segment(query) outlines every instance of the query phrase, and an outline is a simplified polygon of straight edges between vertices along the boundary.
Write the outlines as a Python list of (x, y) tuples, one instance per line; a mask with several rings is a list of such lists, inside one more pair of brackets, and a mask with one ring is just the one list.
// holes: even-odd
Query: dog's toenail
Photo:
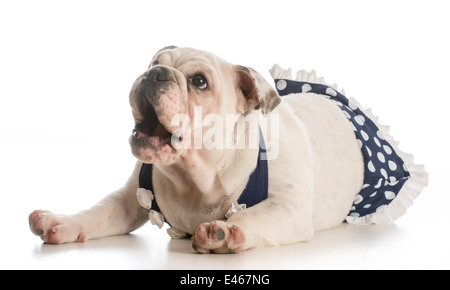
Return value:
[(224, 239), (225, 238), (225, 234), (223, 230), (220, 228), (215, 231), (215, 235), (219, 241)]

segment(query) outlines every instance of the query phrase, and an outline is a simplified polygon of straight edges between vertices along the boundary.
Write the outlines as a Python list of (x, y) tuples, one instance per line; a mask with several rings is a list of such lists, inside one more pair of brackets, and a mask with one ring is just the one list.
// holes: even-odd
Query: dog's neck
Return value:
[[(241, 193), (245, 187), (249, 176), (254, 169), (258, 153), (257, 149), (225, 149), (211, 151), (207, 153), (215, 156), (213, 162), (210, 157), (194, 152), (187, 154), (176, 164), (169, 166), (158, 166), (159, 171), (168, 179), (181, 181), (178, 183), (174, 183), (176, 193), (181, 194), (192, 194), (193, 191), (198, 191), (199, 194), (206, 195), (210, 195), (211, 193), (229, 196)], [(185, 191), (190, 187), (189, 192)]]
[[(249, 140), (248, 135), (249, 133), (247, 129), (244, 136), (239, 136), (236, 141), (234, 147), (229, 149), (197, 150), (193, 149), (185, 152), (176, 164), (169, 166), (158, 166), (159, 170), (167, 179), (181, 181), (177, 184), (174, 184), (176, 193), (181, 194), (191, 194), (195, 191), (202, 195), (216, 195), (238, 198), (240, 194), (245, 188), (248, 178), (255, 168), (258, 156), (259, 148), (248, 148), (248, 145), (242, 149), (238, 146), (241, 138), (245, 138)], [(259, 135), (254, 136), (257, 138), (255, 143), (259, 145)]]

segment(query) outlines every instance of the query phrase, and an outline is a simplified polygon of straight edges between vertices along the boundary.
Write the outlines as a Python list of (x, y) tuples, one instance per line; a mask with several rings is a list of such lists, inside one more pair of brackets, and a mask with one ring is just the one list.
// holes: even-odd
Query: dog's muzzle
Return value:
[(152, 147), (156, 149), (167, 144), (171, 145), (172, 133), (162, 124), (158, 118), (159, 113), (155, 110), (159, 107), (161, 96), (167, 92), (171, 83), (175, 80), (173, 74), (169, 69), (162, 66), (155, 66), (148, 71), (148, 72), (141, 80), (135, 91), (135, 101), (142, 117), (143, 117), (141, 121), (135, 125), (131, 139), (132, 143), (137, 147)]
[(136, 90), (136, 95), (137, 103), (140, 109), (142, 115), (145, 116), (148, 106), (147, 101), (154, 107), (158, 106), (161, 95), (167, 91), (169, 85), (169, 81), (172, 81), (173, 77), (172, 73), (166, 68), (160, 66), (156, 66), (151, 69), (142, 79), (139, 86)]

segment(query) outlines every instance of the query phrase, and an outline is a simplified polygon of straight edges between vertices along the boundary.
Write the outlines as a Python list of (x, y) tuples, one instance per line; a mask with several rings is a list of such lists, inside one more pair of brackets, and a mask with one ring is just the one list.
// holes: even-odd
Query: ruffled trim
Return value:
[[(151, 190), (148, 190), (144, 188), (138, 188), (136, 194), (138, 202), (141, 206), (148, 210), (149, 210), (148, 216), (151, 223), (159, 227), (160, 230), (163, 227), (165, 219), (164, 215), (160, 212), (151, 209), (152, 205), (152, 201), (154, 200), (154, 196)], [(174, 239), (178, 239), (183, 238), (187, 236), (187, 234), (180, 230), (171, 226), (167, 231), (170, 237)]]
[(324, 77), (318, 77), (315, 70), (311, 70), (311, 72), (307, 72), (306, 70), (301, 70), (297, 72), (295, 80), (292, 77), (292, 72), (291, 68), (285, 70), (278, 65), (276, 63), (269, 71), (273, 79), (285, 79), (303, 82), (307, 82), (311, 83), (322, 84), (331, 87), (337, 91), (339, 91), (342, 95), (346, 95), (344, 89), (339, 90), (337, 84), (330, 84), (325, 81)]
[[(406, 169), (410, 173), (410, 177), (405, 183), (395, 199), (388, 205), (381, 208), (374, 213), (360, 217), (346, 216), (346, 222), (353, 224), (386, 224), (391, 223), (403, 215), (412, 204), (414, 200), (428, 184), (428, 174), (423, 165), (419, 165), (414, 163), (413, 155), (405, 153), (399, 149), (399, 142), (395, 141), (393, 137), (389, 134), (389, 126), (378, 124), (378, 117), (374, 116), (371, 109), (362, 109), (361, 105), (353, 98), (349, 98), (349, 101), (358, 106), (364, 113), (369, 118), (375, 123), (382, 133), (385, 139), (395, 150), (398, 155), (403, 159)], [(317, 77), (316, 73), (313, 69), (310, 73), (304, 70), (298, 71), (295, 79), (292, 78), (292, 69), (285, 70), (276, 63), (270, 71), (271, 75), (274, 79), (284, 79), (321, 84), (329, 86), (338, 91), (338, 84), (331, 85), (325, 82), (324, 77)], [(340, 93), (345, 95), (344, 90), (341, 90)]]

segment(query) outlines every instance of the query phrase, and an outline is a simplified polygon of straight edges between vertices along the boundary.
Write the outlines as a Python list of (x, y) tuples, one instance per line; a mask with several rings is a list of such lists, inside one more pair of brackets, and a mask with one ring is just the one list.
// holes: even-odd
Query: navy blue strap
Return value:
[(266, 151), (265, 144), (262, 132), (260, 127), (259, 131), (260, 133), (260, 141), (259, 152), (257, 161), (257, 165), (255, 169), (250, 176), (247, 185), (245, 189), (241, 195), (238, 200), (238, 204), (246, 204), (247, 207), (250, 207), (268, 198), (268, 168), (267, 155)]
[(154, 192), (152, 179), (153, 175), (152, 176), (153, 170), (153, 164), (145, 164), (145, 162), (142, 166), (139, 176), (139, 187), (142, 188), (152, 191), (152, 192), (154, 196), (154, 200), (153, 198), (151, 209), (156, 211), (161, 212), (161, 211), (156, 201), (156, 197)]

